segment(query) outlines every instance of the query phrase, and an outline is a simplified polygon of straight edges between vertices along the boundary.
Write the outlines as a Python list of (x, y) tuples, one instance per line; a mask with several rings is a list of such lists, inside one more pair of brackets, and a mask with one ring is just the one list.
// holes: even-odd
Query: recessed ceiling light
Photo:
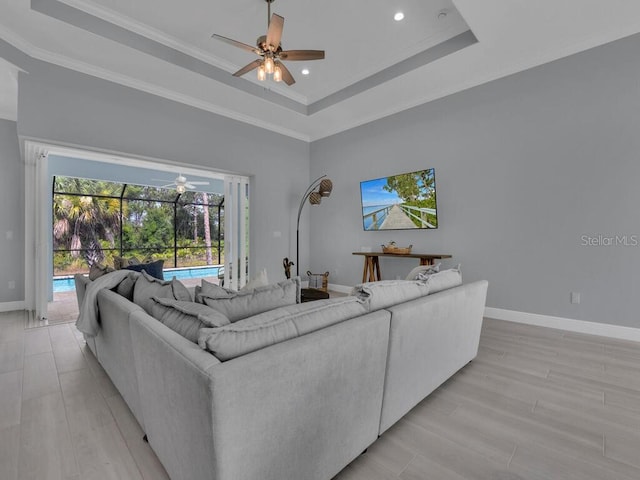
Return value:
[(301, 70), (301, 73), (304, 75), (309, 75), (310, 71), (309, 69), (305, 68)]
[(400, 21), (404, 19), (404, 13), (402, 12), (397, 12), (394, 16), (394, 20), (396, 21)]

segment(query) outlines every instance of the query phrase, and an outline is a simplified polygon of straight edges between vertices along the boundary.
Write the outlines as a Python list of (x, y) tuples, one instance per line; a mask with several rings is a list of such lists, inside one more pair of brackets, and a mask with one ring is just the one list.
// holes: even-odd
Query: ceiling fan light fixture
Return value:
[(274, 68), (273, 79), (276, 82), (281, 82), (282, 80), (282, 70), (279, 64), (276, 61), (276, 64)]
[(403, 20), (404, 18), (404, 13), (400, 11), (394, 14), (394, 20), (398, 22)]
[(260, 81), (265, 81), (266, 79), (266, 72), (264, 64), (262, 64), (258, 67), (257, 72), (257, 79)]
[(186, 186), (182, 184), (178, 184), (176, 187), (176, 192), (180, 194), (184, 194), (186, 190)]
[(305, 75), (305, 76), (310, 74), (310, 70), (307, 68), (303, 68), (301, 71), (302, 74)]
[(264, 63), (264, 67), (267, 74), (273, 74), (274, 72), (275, 66), (273, 58), (269, 56), (268, 55), (265, 59)]
[(271, 14), (271, 3), (275, 0), (265, 0), (267, 4), (267, 34), (258, 37), (255, 47), (214, 33), (212, 37), (248, 52), (254, 53), (260, 57), (237, 71), (232, 76), (240, 77), (257, 68), (258, 81), (264, 81), (269, 76), (275, 74), (276, 63), (280, 65), (280, 72), (277, 77), (277, 82), (281, 81), (290, 86), (294, 84), (295, 80), (288, 68), (280, 61), (302, 61), (323, 60), (325, 56), (325, 50), (283, 50), (281, 40), (284, 24), (284, 17), (277, 14)]

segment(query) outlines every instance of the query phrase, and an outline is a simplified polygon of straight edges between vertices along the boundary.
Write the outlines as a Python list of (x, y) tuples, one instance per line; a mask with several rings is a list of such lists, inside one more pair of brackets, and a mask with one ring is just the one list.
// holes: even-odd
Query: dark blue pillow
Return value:
[(164, 260), (158, 260), (153, 262), (145, 264), (140, 264), (130, 265), (124, 268), (126, 269), (138, 272), (146, 271), (149, 275), (158, 279), (164, 280), (163, 272), (163, 268)]

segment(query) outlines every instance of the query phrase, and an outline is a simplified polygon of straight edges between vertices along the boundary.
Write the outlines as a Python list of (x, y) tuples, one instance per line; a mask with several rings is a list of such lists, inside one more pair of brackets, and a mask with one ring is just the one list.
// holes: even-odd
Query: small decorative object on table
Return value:
[(322, 274), (314, 274), (309, 271), (306, 271), (309, 281), (309, 288), (321, 290), (325, 292), (328, 290), (328, 281), (329, 271)]
[(410, 254), (412, 249), (412, 244), (407, 247), (397, 247), (395, 241), (391, 241), (386, 245), (381, 245), (383, 253), (388, 254), (394, 254), (403, 255)]
[(291, 279), (291, 267), (295, 264), (286, 257), (283, 260), (283, 266), (285, 271), (285, 275), (287, 279)]

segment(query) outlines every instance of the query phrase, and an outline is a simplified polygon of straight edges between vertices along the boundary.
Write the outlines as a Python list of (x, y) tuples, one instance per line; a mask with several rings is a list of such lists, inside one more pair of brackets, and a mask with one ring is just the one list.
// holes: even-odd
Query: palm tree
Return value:
[[(115, 237), (119, 232), (120, 227), (119, 210), (119, 200), (112, 198), (102, 198), (86, 195), (57, 195), (54, 200), (53, 211), (54, 224), (53, 229), (53, 236), (57, 248), (65, 248), (70, 250), (72, 258), (78, 258), (82, 255), (89, 265), (105, 260), (101, 242), (106, 241), (113, 248), (115, 244)], [(68, 191), (82, 191), (82, 179), (70, 179), (74, 184), (75, 190)]]

